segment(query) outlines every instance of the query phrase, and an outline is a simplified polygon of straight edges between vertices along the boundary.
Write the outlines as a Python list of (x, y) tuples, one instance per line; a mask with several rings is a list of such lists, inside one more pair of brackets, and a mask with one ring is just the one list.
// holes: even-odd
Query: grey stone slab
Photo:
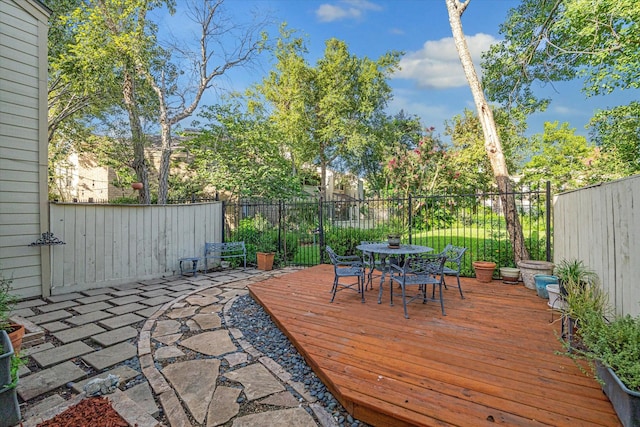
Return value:
[(135, 402), (123, 392), (116, 390), (109, 398), (110, 401), (113, 407), (125, 420), (129, 426), (144, 427), (160, 427), (164, 424), (161, 424), (153, 417), (145, 412), (145, 411), (139, 404)]
[(215, 296), (207, 296), (199, 294), (195, 294), (186, 298), (185, 301), (192, 305), (196, 305), (202, 307), (210, 305), (218, 302), (220, 300)]
[(57, 321), (55, 322), (47, 323), (40, 325), (41, 327), (50, 332), (54, 332), (65, 329), (69, 328), (71, 326), (63, 322)]
[(166, 286), (167, 282), (167, 280), (162, 278), (158, 278), (156, 279), (152, 279), (138, 282), (145, 287), (145, 289), (149, 288), (147, 289), (162, 287)]
[(26, 365), (22, 364), (18, 367), (18, 377), (21, 378), (22, 378), (32, 373), (31, 372), (31, 371)]
[(174, 344), (181, 339), (183, 334), (181, 333), (175, 333), (177, 334), (162, 335), (164, 336), (155, 337), (153, 338), (157, 341), (167, 345), (171, 345)]
[(207, 426), (217, 426), (222, 425), (237, 415), (239, 411), (240, 406), (237, 401), (239, 395), (242, 390), (238, 388), (220, 386), (215, 389), (212, 401), (208, 409)]
[(76, 299), (76, 303), (77, 302), (81, 304), (90, 304), (98, 302), (105, 301), (112, 299), (112, 296), (111, 296), (107, 294), (98, 294), (100, 295), (90, 296), (83, 298)]
[(79, 305), (73, 308), (73, 310), (80, 314), (85, 314), (96, 311), (105, 310), (113, 307), (114, 306), (104, 301), (100, 301), (102, 302), (97, 302), (89, 304), (83, 305)]
[(161, 304), (156, 306), (149, 307), (147, 308), (142, 310), (136, 311), (136, 314), (147, 318), (153, 315), (157, 310), (161, 308)]
[(114, 316), (110, 313), (108, 313), (101, 311), (96, 311), (81, 315), (75, 316), (69, 319), (66, 319), (66, 321), (74, 325), (80, 325), (99, 321), (103, 319), (108, 318)]
[(36, 353), (31, 356), (41, 367), (48, 367), (59, 363), (94, 351), (94, 349), (82, 342), (75, 342), (55, 347), (51, 349)]
[(36, 313), (30, 308), (24, 308), (20, 309), (15, 309), (11, 311), (10, 316), (18, 316), (26, 318), (29, 317), (34, 316)]
[(174, 298), (164, 295), (166, 296), (159, 296), (145, 300), (139, 301), (142, 303), (148, 306), (154, 306), (164, 304), (168, 302), (173, 300)]
[(18, 393), (23, 400), (29, 400), (62, 386), (70, 382), (76, 381), (86, 375), (85, 371), (80, 368), (70, 361), (68, 361), (32, 374), (24, 378), (19, 380), (17, 390)]
[(175, 346), (165, 346), (157, 349), (154, 355), (156, 360), (162, 360), (184, 356), (185, 354)]
[(194, 306), (188, 306), (188, 307), (172, 309), (165, 314), (171, 319), (177, 319), (190, 317), (194, 315), (200, 307)]
[(99, 344), (104, 347), (128, 340), (129, 339), (137, 337), (138, 333), (136, 329), (129, 326), (124, 327), (116, 329), (106, 332), (92, 336), (91, 339)]
[(127, 366), (123, 365), (107, 371), (98, 374), (82, 380), (73, 383), (72, 387), (75, 392), (80, 393), (84, 391), (84, 385), (90, 381), (96, 378), (100, 378), (104, 379), (110, 374), (118, 376), (120, 379), (120, 385), (121, 387), (128, 381), (136, 377), (141, 374), (141, 373)]
[(137, 355), (137, 348), (129, 343), (121, 343), (106, 348), (102, 350), (88, 354), (82, 357), (84, 361), (96, 369), (101, 370), (131, 358)]
[(162, 288), (150, 291), (143, 292), (145, 293), (140, 294), (141, 297), (147, 298), (151, 298), (163, 295), (172, 292)]
[(230, 367), (232, 367), (240, 364), (247, 363), (248, 359), (248, 354), (244, 352), (239, 352), (230, 354), (224, 356), (225, 360), (228, 362)]
[(225, 372), (225, 376), (230, 379), (239, 382), (243, 385), (245, 394), (248, 400), (255, 400), (285, 390), (284, 386), (277, 379), (266, 367), (259, 363), (255, 363), (232, 371)]
[(47, 323), (55, 321), (69, 318), (73, 316), (73, 314), (65, 310), (56, 311), (42, 314), (31, 317), (27, 319), (34, 323), (39, 324)]
[(106, 310), (107, 311), (114, 314), (119, 315), (140, 310), (146, 309), (148, 307), (147, 306), (137, 303), (133, 303), (129, 304), (113, 307)]
[(143, 298), (138, 295), (130, 295), (126, 296), (112, 299), (110, 302), (115, 305), (123, 305), (138, 302), (142, 300)]
[(60, 331), (53, 333), (52, 335), (63, 343), (66, 344), (72, 342), (81, 340), (93, 335), (95, 335), (105, 331), (106, 330), (97, 325), (93, 323), (87, 324)]
[(29, 356), (36, 353), (54, 348), (55, 347), (52, 343), (48, 342), (42, 344), (26, 348), (21, 349), (21, 356)]
[(145, 381), (131, 388), (126, 390), (125, 393), (130, 399), (138, 404), (145, 412), (154, 417), (159, 414), (159, 409), (155, 402), (149, 383)]
[(140, 322), (146, 319), (133, 313), (129, 313), (121, 315), (117, 316), (106, 319), (100, 321), (99, 324), (110, 330), (116, 329), (125, 326)]
[(215, 329), (221, 327), (221, 319), (219, 315), (214, 313), (215, 314), (197, 314), (193, 316), (193, 320), (198, 324), (200, 328), (204, 330), (211, 329)]
[(56, 303), (75, 299), (84, 297), (85, 295), (75, 292), (73, 293), (63, 294), (57, 295), (53, 295), (48, 297), (47, 300), (52, 303)]
[(153, 338), (177, 333), (180, 331), (181, 325), (179, 321), (173, 320), (161, 320), (156, 322), (156, 323), (152, 334)]
[(132, 295), (136, 295), (141, 293), (145, 291), (138, 289), (128, 289), (126, 290), (122, 290), (113, 292), (112, 295), (116, 297), (123, 297)]
[(317, 424), (311, 415), (306, 412), (302, 407), (278, 410), (276, 411), (269, 411), (237, 417), (233, 423), (233, 427), (275, 426), (317, 427)]
[(37, 416), (59, 405), (64, 404), (65, 400), (62, 396), (57, 394), (53, 394), (34, 405), (28, 407), (28, 409), (22, 414), (25, 419), (28, 419), (32, 417)]
[(26, 300), (18, 302), (14, 307), (16, 309), (20, 309), (34, 307), (47, 304), (44, 300), (40, 299), (33, 299), (29, 300)]
[(191, 284), (185, 283), (185, 284), (173, 286), (170, 286), (169, 289), (173, 292), (189, 291), (197, 289), (198, 287)]
[(53, 303), (37, 307), (42, 313), (47, 313), (72, 307), (73, 307), (79, 304), (78, 303), (72, 300), (68, 300), (70, 301), (64, 301), (57, 303)]
[[(162, 369), (162, 373), (172, 385), (178, 395), (186, 405), (191, 413), (198, 423), (202, 423), (207, 413), (207, 409), (212, 399), (219, 373), (220, 361), (216, 359), (207, 359), (203, 360), (194, 360), (176, 363), (171, 364)], [(202, 392), (207, 389), (206, 393)]]
[(213, 331), (200, 333), (180, 342), (180, 345), (200, 353), (212, 356), (217, 356), (232, 352), (236, 352), (238, 350), (235, 344), (231, 340), (227, 330), (217, 330)]
[(122, 284), (116, 287), (115, 288), (116, 291), (125, 290), (136, 288), (140, 286), (140, 284), (136, 282), (129, 282), (131, 283), (123, 284)]
[(93, 296), (111, 293), (115, 291), (116, 290), (110, 287), (105, 287), (103, 288), (97, 288), (89, 290), (83, 291), (82, 293), (87, 296)]

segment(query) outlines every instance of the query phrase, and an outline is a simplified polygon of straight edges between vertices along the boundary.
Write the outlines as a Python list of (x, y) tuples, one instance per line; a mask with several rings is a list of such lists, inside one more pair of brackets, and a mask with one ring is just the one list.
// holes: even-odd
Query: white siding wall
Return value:
[(47, 17), (44, 8), (31, 0), (0, 0), (0, 273), (6, 278), (12, 278), (14, 293), (21, 296), (35, 296), (47, 292), (42, 286), (43, 281), (48, 283), (48, 265), (42, 265), (42, 259), (48, 257), (48, 250), (27, 246), (47, 230), (48, 217), (46, 209), (47, 189), (46, 113), (47, 43)]
[(616, 312), (622, 315), (629, 314), (633, 316), (640, 315), (640, 235), (640, 175), (621, 180), (558, 195), (554, 205), (554, 260), (557, 264), (563, 259), (574, 259), (583, 260), (586, 265), (598, 273), (611, 304), (615, 306)]
[(220, 242), (222, 238), (222, 202), (204, 204), (144, 206), (77, 204), (51, 204), (51, 231), (67, 244), (52, 247), (52, 293), (57, 294), (179, 274), (178, 257), (199, 256), (203, 254), (205, 242)]

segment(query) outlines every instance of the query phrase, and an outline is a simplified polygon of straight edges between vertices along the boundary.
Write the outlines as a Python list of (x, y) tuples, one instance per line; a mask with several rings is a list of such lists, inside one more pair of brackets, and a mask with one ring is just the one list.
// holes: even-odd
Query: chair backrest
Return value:
[(446, 262), (452, 262), (456, 263), (459, 267), (463, 256), (467, 248), (465, 247), (461, 247), (448, 244), (445, 248), (440, 254), (446, 257)]
[(421, 255), (406, 257), (403, 269), (405, 274), (409, 273), (417, 275), (442, 275), (445, 262), (447, 261), (446, 257), (439, 254), (434, 255), (426, 254)]
[(337, 255), (329, 245), (326, 246), (326, 251), (328, 254), (330, 258), (331, 262), (335, 266), (338, 264)]

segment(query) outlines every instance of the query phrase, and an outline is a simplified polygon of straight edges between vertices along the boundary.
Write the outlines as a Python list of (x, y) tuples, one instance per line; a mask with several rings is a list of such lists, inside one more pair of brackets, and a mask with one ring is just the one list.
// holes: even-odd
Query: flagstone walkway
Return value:
[(237, 269), (198, 275), (194, 277), (177, 277), (132, 283), (127, 285), (76, 292), (20, 302), (13, 313), (44, 329), (47, 337), (44, 343), (23, 349), (22, 355), (29, 358), (29, 365), (21, 369), (17, 393), (25, 403), (21, 405), (25, 427), (33, 426), (58, 414), (83, 399), (83, 386), (91, 380), (113, 374), (120, 378), (120, 388), (108, 396), (115, 408), (130, 424), (142, 427), (161, 425), (177, 426), (282, 426), (336, 426), (333, 418), (305, 389), (304, 385), (293, 381), (288, 373), (274, 361), (253, 348), (233, 326), (227, 312), (236, 298), (247, 293), (247, 284), (294, 271), (288, 268), (266, 273), (251, 269)]

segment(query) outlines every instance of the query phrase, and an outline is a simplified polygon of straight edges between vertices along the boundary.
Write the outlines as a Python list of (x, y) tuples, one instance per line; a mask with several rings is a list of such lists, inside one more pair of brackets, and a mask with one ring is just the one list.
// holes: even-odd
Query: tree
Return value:
[(278, 125), (296, 165), (311, 163), (318, 165), (321, 171), (321, 192), (325, 196), (326, 170), (331, 166), (338, 168), (346, 164), (344, 160), (362, 150), (372, 132), (372, 123), (378, 113), (383, 110), (391, 96), (391, 89), (386, 80), (397, 66), (400, 52), (389, 52), (375, 61), (365, 58), (359, 58), (349, 52), (345, 42), (335, 39), (327, 40), (324, 55), (314, 67), (309, 66), (302, 56), (306, 51), (301, 39), (292, 37), (292, 33), (283, 27), (275, 53), (277, 61), (276, 68), (256, 89), (273, 108), (273, 119)]
[(591, 135), (593, 140), (609, 158), (607, 169), (614, 179), (621, 176), (629, 176), (640, 172), (640, 102), (635, 101), (627, 105), (615, 107), (609, 110), (598, 111), (590, 121)]
[(603, 156), (599, 149), (588, 145), (586, 138), (575, 134), (575, 129), (569, 128), (569, 123), (548, 122), (544, 123), (544, 133), (538, 138), (537, 151), (523, 169), (524, 174), (523, 181), (530, 183), (543, 183), (550, 180), (553, 193), (574, 189), (586, 185), (602, 181), (607, 161), (603, 161)]
[(225, 191), (230, 193), (235, 197), (260, 197), (269, 199), (284, 198), (301, 195), (301, 187), (299, 178), (290, 174), (288, 161), (282, 152), (276, 127), (269, 121), (264, 112), (256, 109), (249, 111), (243, 108), (239, 100), (233, 98), (229, 103), (205, 108), (199, 115), (209, 123), (184, 144), (192, 160), (189, 168), (196, 172), (196, 176), (187, 178), (204, 184), (209, 183), (211, 192)]
[(515, 199), (512, 193), (512, 184), (510, 180), (506, 161), (491, 109), (486, 101), (480, 81), (475, 70), (462, 28), (461, 18), (470, 1), (445, 0), (448, 12), (453, 37), (460, 60), (472, 93), (485, 139), (484, 146), (491, 165), (500, 195), (502, 205), (504, 210), (507, 229), (513, 249), (516, 262), (530, 258), (524, 243), (524, 238), (516, 207)]
[[(161, 156), (159, 170), (158, 204), (163, 204), (167, 201), (169, 172), (172, 148), (172, 128), (187, 117), (191, 116), (199, 104), (205, 91), (211, 88), (213, 79), (223, 75), (232, 68), (247, 64), (261, 51), (267, 36), (261, 33), (264, 24), (260, 23), (244, 28), (228, 21), (223, 12), (222, 6), (225, 0), (200, 0), (189, 2), (189, 14), (194, 22), (199, 25), (200, 35), (197, 51), (191, 51), (177, 44), (168, 49), (159, 49), (157, 56), (147, 56), (143, 50), (136, 55), (136, 65), (138, 72), (144, 76), (156, 95), (159, 108), (159, 115), (158, 119), (161, 132)], [(177, 71), (184, 67), (187, 62), (193, 68), (187, 75), (192, 76), (185, 81), (178, 79), (183, 73)], [(180, 65), (172, 62), (172, 52), (179, 52), (182, 60)]]
[(396, 146), (385, 167), (385, 173), (387, 177), (390, 189), (398, 196), (406, 198), (411, 194), (428, 194), (448, 192), (460, 175), (455, 169), (451, 161), (451, 155), (443, 143), (434, 132), (435, 128), (429, 128), (415, 147)]
[[(484, 136), (481, 124), (476, 113), (466, 108), (462, 114), (454, 116), (451, 120), (445, 121), (445, 134), (451, 137), (452, 146), (449, 150), (451, 154), (450, 160), (459, 174), (457, 190), (466, 193), (473, 192), (479, 189), (487, 189), (495, 181), (491, 165), (484, 146)], [(524, 134), (526, 130), (526, 122), (524, 116), (500, 108), (492, 107), (501, 141), (505, 141), (503, 147), (505, 154), (505, 159), (509, 171), (517, 171), (521, 166), (521, 162), (527, 149), (528, 141)]]
[[(603, 0), (588, 2), (581, 0), (522, 0), (518, 6), (510, 11), (499, 32), (505, 37), (502, 42), (493, 46), (485, 56), (483, 61), (485, 89), (490, 100), (500, 102), (507, 108), (518, 106), (530, 112), (545, 109), (551, 100), (537, 98), (532, 89), (534, 82), (548, 84), (580, 78), (583, 82), (582, 92), (588, 97), (609, 94), (615, 91), (638, 89), (640, 86), (640, 2), (633, 0)], [(591, 123), (595, 140), (602, 144), (603, 154), (610, 154), (622, 173), (632, 174), (638, 170), (636, 166), (627, 169), (627, 161), (637, 165), (638, 153), (638, 133), (633, 131), (640, 116), (640, 102), (633, 103), (599, 112)]]

